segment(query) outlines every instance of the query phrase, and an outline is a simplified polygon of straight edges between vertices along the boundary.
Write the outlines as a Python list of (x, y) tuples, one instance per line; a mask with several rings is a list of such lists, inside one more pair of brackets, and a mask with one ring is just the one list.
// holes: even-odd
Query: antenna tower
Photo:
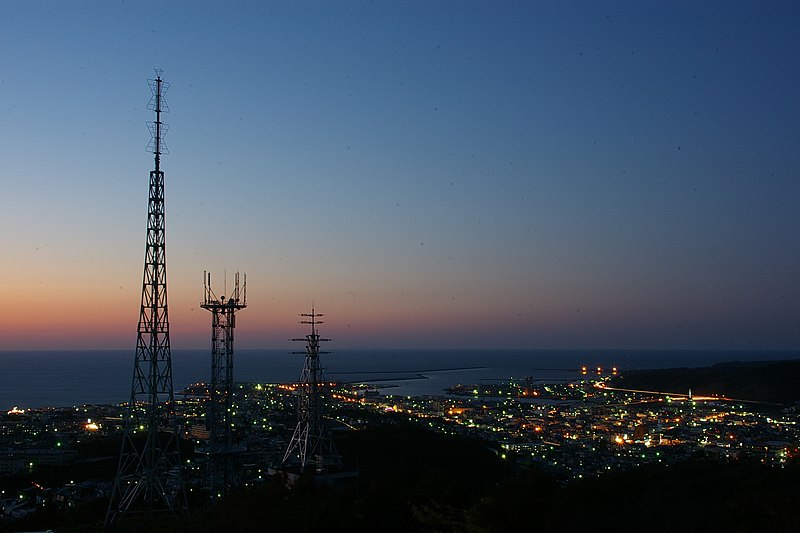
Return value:
[(237, 486), (239, 482), (235, 459), (236, 450), (233, 445), (232, 430), (232, 412), (235, 313), (246, 306), (246, 276), (240, 289), (239, 275), (237, 271), (232, 294), (227, 299), (224, 295), (217, 298), (211, 287), (211, 275), (204, 272), (204, 301), (200, 306), (212, 312), (212, 348), (211, 381), (207, 406), (207, 425), (209, 433), (208, 459), (206, 477), (206, 486), (212, 499), (222, 498), (228, 490)]
[(167, 305), (164, 208), (164, 173), (160, 168), (160, 156), (167, 151), (162, 139), (168, 128), (161, 121), (161, 113), (169, 111), (163, 97), (169, 85), (161, 79), (162, 70), (156, 69), (156, 79), (148, 80), (153, 96), (147, 108), (155, 111), (156, 121), (147, 123), (152, 135), (148, 150), (154, 154), (155, 168), (150, 172), (149, 187), (148, 218), (141, 303), (131, 393), (124, 422), (124, 432), (117, 472), (105, 522), (112, 525), (125, 513), (142, 513), (151, 516), (157, 512), (167, 512), (179, 517), (186, 517), (187, 506), (181, 470), (180, 449), (180, 436), (175, 409)]
[(321, 338), (317, 331), (317, 325), (324, 323), (317, 319), (324, 315), (316, 313), (312, 305), (312, 312), (308, 314), (301, 314), (302, 319), (299, 323), (310, 325), (312, 331), (303, 338), (294, 338), (293, 341), (306, 341), (306, 350), (291, 353), (305, 355), (305, 362), (297, 389), (298, 399), (298, 420), (289, 445), (282, 461), (282, 465), (298, 464), (302, 472), (313, 462), (317, 473), (321, 473), (328, 467), (339, 463), (339, 457), (329, 431), (323, 420), (324, 391), (326, 387), (319, 356), (330, 352), (320, 351), (320, 343), (331, 339)]

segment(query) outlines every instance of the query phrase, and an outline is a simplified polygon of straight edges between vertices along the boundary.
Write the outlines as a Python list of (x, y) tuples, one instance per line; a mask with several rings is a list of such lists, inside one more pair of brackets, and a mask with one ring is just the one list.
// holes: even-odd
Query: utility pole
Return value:
[(299, 465), (300, 471), (305, 471), (309, 465), (313, 464), (316, 472), (321, 473), (331, 466), (339, 466), (341, 462), (329, 431), (323, 419), (323, 412), (325, 392), (329, 387), (325, 382), (319, 356), (330, 352), (320, 351), (320, 343), (331, 339), (321, 338), (316, 327), (323, 322), (318, 319), (324, 315), (316, 313), (312, 305), (312, 312), (308, 314), (301, 314), (302, 319), (299, 323), (310, 325), (311, 332), (302, 338), (294, 338), (293, 341), (301, 341), (306, 343), (306, 350), (292, 353), (305, 355), (305, 362), (297, 388), (298, 402), (298, 421), (282, 461), (283, 466)]

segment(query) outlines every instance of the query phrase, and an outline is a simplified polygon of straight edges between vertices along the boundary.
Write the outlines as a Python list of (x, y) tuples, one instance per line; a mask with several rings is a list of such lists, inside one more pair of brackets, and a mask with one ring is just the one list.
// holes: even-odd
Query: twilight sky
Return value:
[(200, 308), (203, 270), (211, 271), (219, 295), (225, 271), (247, 273), (249, 306), (239, 314), (236, 335), (238, 348), (282, 348), (304, 331), (296, 319), (314, 303), (327, 316), (323, 331), (340, 348), (683, 348), (800, 349), (800, 37), (800, 5), (795, 2), (679, 1), (584, 2), (366, 1), (317, 2), (3, 1), (0, 22), (0, 285), (6, 303), (0, 312), (0, 349), (134, 348), (140, 301), (151, 154), (146, 153), (149, 87), (156, 66), (169, 83), (166, 145), (167, 258), (172, 347), (209, 347), (210, 313)]

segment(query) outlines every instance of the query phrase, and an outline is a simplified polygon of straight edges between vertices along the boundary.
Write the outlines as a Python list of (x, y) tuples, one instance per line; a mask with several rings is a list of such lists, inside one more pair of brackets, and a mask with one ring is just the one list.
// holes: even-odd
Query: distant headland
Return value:
[(800, 359), (794, 360), (748, 362), (738, 361), (719, 363), (708, 367), (690, 368), (672, 368), (653, 370), (641, 370), (629, 371), (612, 379), (610, 385), (620, 387), (673, 392), (677, 394), (686, 394), (689, 389), (696, 395), (717, 395), (736, 399), (783, 404), (790, 404), (800, 401)]

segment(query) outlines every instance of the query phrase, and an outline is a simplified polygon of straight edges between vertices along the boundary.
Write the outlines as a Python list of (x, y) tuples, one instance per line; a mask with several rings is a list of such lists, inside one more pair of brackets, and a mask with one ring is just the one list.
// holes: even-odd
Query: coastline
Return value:
[[(325, 358), (326, 373), (346, 382), (391, 383), (393, 393), (410, 396), (443, 394), (445, 389), (458, 383), (516, 379), (529, 377), (534, 381), (555, 381), (570, 377), (582, 366), (610, 368), (616, 365), (621, 373), (642, 369), (708, 366), (727, 361), (766, 361), (799, 359), (800, 351), (742, 350), (471, 350), (385, 350), (337, 350)], [(53, 350), (49, 351), (0, 351), (3, 371), (0, 375), (0, 411), (16, 407), (31, 408), (125, 403), (130, 397), (133, 350)], [(241, 382), (282, 383), (295, 382), (302, 369), (302, 361), (284, 350), (264, 349), (243, 349), (236, 352), (234, 381)], [(207, 350), (173, 349), (173, 383), (177, 391), (188, 384), (209, 380), (210, 355)]]

